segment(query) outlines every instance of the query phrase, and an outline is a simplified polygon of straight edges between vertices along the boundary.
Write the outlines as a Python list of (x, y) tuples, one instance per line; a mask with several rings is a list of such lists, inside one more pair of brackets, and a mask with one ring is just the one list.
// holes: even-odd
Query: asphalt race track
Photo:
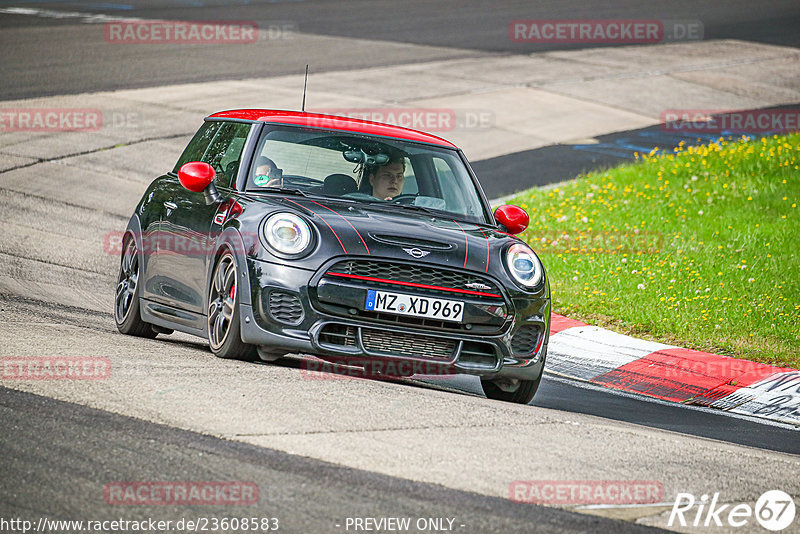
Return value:
[[(779, 489), (800, 497), (800, 430), (794, 427), (626, 395), (548, 375), (530, 407), (488, 401), (472, 377), (382, 381), (303, 373), (301, 354), (268, 365), (214, 359), (205, 341), (178, 333), (149, 340), (119, 335), (111, 313), (119, 257), (105, 245), (108, 234), (121, 231), (148, 181), (174, 160), (203, 116), (194, 110), (219, 99), (202, 92), (206, 82), (257, 84), (266, 106), (287, 96), (307, 63), (321, 78), (314, 90), (348, 106), (349, 76), (363, 68), (387, 78), (372, 103), (392, 101), (392, 95), (416, 94), (415, 80), (394, 77), (447, 65), (541, 53), (577, 65), (585, 44), (515, 44), (508, 39), (508, 22), (517, 19), (635, 18), (703, 21), (705, 40), (724, 40), (733, 50), (743, 42), (775, 46), (757, 54), (793, 62), (800, 43), (800, 4), (793, 0), (767, 3), (674, 1), (656, 4), (619, 0), (596, 7), (580, 2), (503, 2), (490, 7), (479, 1), (393, 2), (134, 0), (55, 2), (20, 0), (0, 4), (0, 108), (69, 105), (94, 92), (105, 109), (139, 110), (136, 135), (123, 131), (100, 141), (91, 134), (47, 132), (24, 141), (0, 132), (0, 356), (90, 356), (109, 359), (113, 371), (106, 381), (0, 381), (0, 532), (17, 532), (1, 523), (8, 519), (130, 520), (242, 517), (279, 518), (281, 532), (357, 532), (347, 519), (403, 517), (454, 520), (408, 532), (497, 532), (651, 532), (665, 527), (677, 493), (720, 494), (720, 502), (753, 504), (764, 491)], [(491, 199), (534, 185), (544, 185), (630, 158), (634, 147), (651, 142), (659, 127), (636, 116), (632, 126), (588, 134), (572, 142), (482, 157), (473, 164), (479, 175), (500, 178), (485, 185)], [(105, 43), (98, 16), (178, 20), (254, 20), (263, 28), (285, 23), (294, 37), (242, 45), (177, 46), (163, 45), (122, 46)], [(650, 481), (664, 488), (657, 502), (644, 506), (548, 506), (510, 501), (514, 481), (565, 481)], [(258, 486), (257, 505), (121, 505), (109, 503), (103, 489), (121, 481), (244, 481)], [(783, 96), (764, 104), (798, 108), (800, 88), (795, 71), (784, 76)], [(703, 95), (709, 102), (721, 95), (751, 107), (757, 91), (733, 86)], [(671, 526), (683, 532), (724, 532), (720, 529)], [(735, 532), (764, 532), (755, 520)], [(615, 100), (608, 105), (629, 120), (626, 107)], [(514, 78), (494, 82), (513, 92)], [(162, 116), (152, 101), (166, 101)], [(498, 117), (493, 133), (506, 127)], [(756, 64), (760, 57), (732, 63)]]
[[(535, 525), (538, 532), (568, 533), (612, 529), (616, 532), (653, 532), (649, 528), (552, 508), (518, 504), (502, 499), (341, 467), (328, 463), (176, 429), (2, 388), (0, 392), (0, 410), (3, 414), (4, 430), (0, 443), (5, 460), (0, 490), (3, 495), (3, 516), (79, 517), (94, 520), (125, 519), (136, 520), (146, 516), (175, 521), (183, 518), (208, 516), (249, 517), (250, 513), (231, 512), (223, 507), (186, 507), (164, 511), (155, 506), (120, 511), (104, 504), (101, 480), (207, 480), (216, 479), (253, 481), (260, 487), (259, 515), (279, 519), (280, 532), (331, 532), (348, 517), (440, 517), (444, 511), (457, 521), (454, 527), (463, 532), (522, 532)], [(69, 462), (69, 469), (52, 469)]]

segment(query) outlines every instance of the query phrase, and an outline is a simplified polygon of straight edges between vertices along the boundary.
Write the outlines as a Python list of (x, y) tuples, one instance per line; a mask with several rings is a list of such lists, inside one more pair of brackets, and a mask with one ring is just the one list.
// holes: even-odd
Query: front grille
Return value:
[(303, 306), (298, 296), (293, 294), (280, 291), (271, 291), (269, 294), (269, 315), (276, 321), (287, 324), (294, 325), (299, 324), (303, 318)]
[[(491, 298), (502, 298), (502, 294), (498, 286), (489, 279), (479, 275), (469, 273), (450, 271), (445, 269), (416, 265), (366, 260), (348, 260), (337, 263), (329, 269), (326, 274), (334, 273), (359, 276), (390, 281), (434, 286), (462, 291), (476, 291), (485, 295), (476, 295)], [(397, 284), (382, 283), (370, 279), (370, 284), (397, 288)], [(447, 293), (452, 296), (455, 292), (433, 289), (437, 294)], [(481, 284), (486, 287), (467, 287), (469, 284)]]
[(533, 354), (538, 345), (540, 329), (537, 325), (524, 325), (514, 335), (511, 341), (511, 349), (514, 354)]
[(362, 328), (362, 341), (365, 349), (370, 352), (411, 357), (444, 359), (450, 360), (456, 348), (456, 342), (452, 340), (421, 335), (417, 335), (366, 328)]

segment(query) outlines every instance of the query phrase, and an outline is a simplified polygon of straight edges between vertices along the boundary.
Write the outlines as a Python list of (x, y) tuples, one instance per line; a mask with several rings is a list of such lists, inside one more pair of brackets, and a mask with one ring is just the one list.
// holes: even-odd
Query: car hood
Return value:
[(322, 238), (321, 257), (328, 258), (337, 255), (352, 255), (412, 259), (424, 263), (428, 263), (489, 273), (499, 266), (501, 252), (505, 245), (517, 239), (489, 227), (398, 207), (394, 209), (333, 200), (301, 198), (284, 198), (279, 201), (287, 208), (302, 213), (315, 224)]

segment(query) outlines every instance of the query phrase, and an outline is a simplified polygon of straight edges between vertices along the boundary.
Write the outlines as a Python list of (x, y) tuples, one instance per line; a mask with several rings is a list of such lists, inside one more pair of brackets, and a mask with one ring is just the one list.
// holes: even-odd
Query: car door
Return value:
[[(206, 280), (209, 262), (213, 260), (217, 232), (221, 229), (214, 222), (215, 215), (222, 208), (220, 204), (206, 205), (204, 194), (187, 191), (180, 183), (177, 174), (165, 184), (165, 200), (160, 230), (159, 266), (160, 282), (160, 300), (169, 305), (199, 314), (205, 314)], [(230, 195), (232, 185), (235, 181), (244, 145), (251, 128), (251, 124), (234, 122), (222, 122), (200, 158), (195, 160), (210, 164), (218, 174), (215, 183), (223, 199)]]
[(162, 265), (166, 258), (168, 265), (170, 260), (164, 256), (175, 248), (162, 235), (162, 223), (165, 213), (177, 207), (174, 201), (178, 181), (177, 174), (180, 167), (189, 161), (200, 161), (223, 123), (217, 122), (204, 122), (185, 149), (172, 171), (156, 179), (150, 187), (150, 192), (146, 199), (146, 209), (140, 216), (142, 227), (143, 250), (145, 254), (142, 273), (144, 280), (142, 287), (144, 298), (164, 303), (172, 303), (174, 299), (170, 296), (173, 292), (170, 286), (165, 285), (165, 275), (167, 268)]

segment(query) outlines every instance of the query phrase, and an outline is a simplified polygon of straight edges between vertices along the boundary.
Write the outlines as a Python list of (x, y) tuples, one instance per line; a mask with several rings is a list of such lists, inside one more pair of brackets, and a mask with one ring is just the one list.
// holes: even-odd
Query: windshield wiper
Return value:
[(270, 187), (254, 191), (250, 190), (253, 192), (266, 193), (280, 193), (293, 195), (297, 195), (306, 197), (309, 196), (309, 193), (296, 188)]
[(387, 210), (393, 210), (397, 208), (401, 208), (418, 211), (434, 215), (440, 216), (447, 213), (444, 211), (426, 207), (409, 204), (400, 204), (378, 199), (373, 200), (361, 199), (357, 199), (356, 202), (362, 204), (366, 204), (372, 207), (376, 207)]
[(434, 215), (441, 215), (446, 212), (432, 208), (410, 204), (390, 204), (391, 206), (396, 207), (398, 206), (405, 209), (415, 210)]

